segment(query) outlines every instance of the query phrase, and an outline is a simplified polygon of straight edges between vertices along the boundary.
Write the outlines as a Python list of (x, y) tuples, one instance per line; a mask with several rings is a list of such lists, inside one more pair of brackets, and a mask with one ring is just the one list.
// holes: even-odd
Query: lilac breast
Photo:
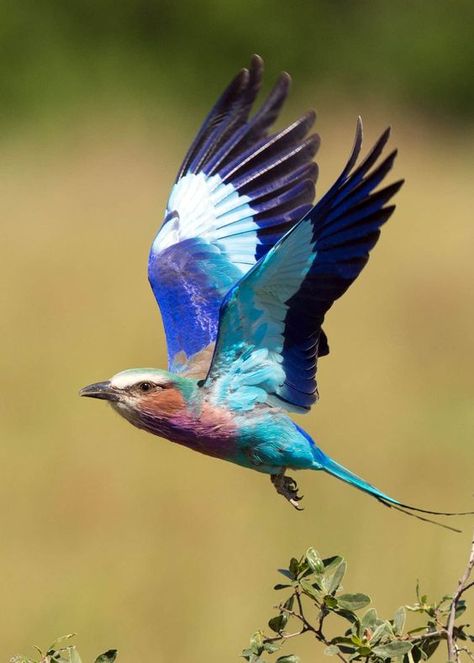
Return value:
[(228, 410), (204, 404), (198, 411), (185, 410), (167, 419), (162, 419), (147, 413), (141, 417), (141, 427), (154, 434), (165, 438), (199, 452), (223, 459), (230, 459), (236, 454), (238, 433), (232, 414)]

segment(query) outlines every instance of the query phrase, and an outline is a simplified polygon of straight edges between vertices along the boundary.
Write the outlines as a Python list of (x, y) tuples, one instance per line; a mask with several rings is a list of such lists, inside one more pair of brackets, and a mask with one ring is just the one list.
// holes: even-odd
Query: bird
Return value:
[(241, 69), (225, 89), (202, 124), (185, 157), (169, 197), (162, 226), (153, 240), (148, 261), (148, 278), (163, 318), (168, 356), (168, 369), (136, 368), (121, 371), (109, 379), (83, 387), (79, 395), (108, 401), (114, 410), (134, 426), (198, 452), (269, 475), (275, 490), (298, 510), (302, 505), (296, 481), (287, 470), (321, 470), (376, 498), (384, 504), (408, 513), (441, 513), (415, 508), (397, 501), (332, 459), (304, 429), (291, 420), (290, 412), (306, 413), (319, 399), (316, 377), (318, 360), (329, 353), (328, 339), (322, 327), (327, 312), (361, 273), (380, 235), (381, 229), (395, 210), (392, 199), (404, 182), (400, 179), (386, 186), (385, 179), (394, 164), (397, 150), (383, 156), (391, 129), (385, 130), (362, 160), (362, 119), (357, 119), (354, 144), (342, 172), (327, 192), (314, 203), (318, 167), (314, 159), (320, 143), (319, 135), (311, 132), (316, 116), (311, 110), (281, 130), (272, 129), (290, 90), (291, 77), (283, 71), (257, 111), (253, 109), (263, 81), (263, 60), (254, 54), (248, 68)]

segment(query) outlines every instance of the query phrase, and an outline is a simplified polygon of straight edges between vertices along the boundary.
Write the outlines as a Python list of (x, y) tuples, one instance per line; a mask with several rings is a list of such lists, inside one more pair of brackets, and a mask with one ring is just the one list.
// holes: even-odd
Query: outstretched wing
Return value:
[(311, 209), (318, 166), (312, 161), (319, 144), (318, 135), (307, 136), (316, 116), (311, 111), (283, 130), (272, 134), (267, 133), (278, 115), (289, 89), (290, 77), (282, 74), (259, 110), (249, 119), (249, 114), (261, 84), (263, 69), (262, 59), (254, 55), (249, 70), (242, 69), (221, 96), (205, 121), (186, 156), (169, 199), (164, 222), (151, 247), (148, 270), (150, 283), (162, 313), (168, 348), (169, 370), (204, 378), (208, 371), (217, 333), (220, 306), (227, 291), (298, 221)]
[(389, 137), (389, 130), (385, 131), (362, 163), (355, 167), (362, 143), (362, 126), (359, 118), (353, 151), (343, 172), (331, 188), (302, 221), (287, 233), (248, 273), (227, 295), (221, 309), (218, 339), (211, 367), (205, 383), (215, 401), (228, 403), (234, 408), (248, 409), (259, 402), (269, 402), (293, 411), (307, 411), (317, 399), (316, 371), (318, 355), (327, 354), (328, 348), (321, 327), (325, 314), (335, 300), (341, 296), (355, 279), (368, 261), (369, 253), (378, 240), (381, 226), (393, 212), (394, 206), (385, 205), (404, 182), (399, 181), (378, 191), (373, 192), (391, 168), (396, 154), (395, 150), (378, 165), (376, 163)]

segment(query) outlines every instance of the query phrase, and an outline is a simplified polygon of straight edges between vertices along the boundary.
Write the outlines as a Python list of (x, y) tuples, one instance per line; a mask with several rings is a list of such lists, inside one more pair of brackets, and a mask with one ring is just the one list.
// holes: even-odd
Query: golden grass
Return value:
[[(114, 122), (100, 120), (63, 128), (52, 144), (35, 136), (14, 136), (4, 143), (0, 164), (2, 255), (0, 393), (2, 451), (0, 493), (2, 536), (0, 560), (4, 614), (0, 624), (0, 657), (6, 661), (10, 655), (72, 630), (80, 633), (80, 648), (86, 657), (112, 646), (120, 649), (120, 661), (235, 661), (251, 632), (271, 616), (276, 568), (311, 544), (323, 554), (339, 553), (348, 557), (349, 571), (346, 589), (369, 592), (380, 610), (389, 614), (413, 596), (416, 577), (431, 596), (451, 590), (466, 558), (472, 521), (464, 521), (464, 535), (455, 535), (382, 508), (377, 502), (329, 477), (306, 473), (299, 475), (307, 509), (299, 515), (277, 496), (266, 477), (188, 451), (135, 430), (100, 403), (79, 400), (77, 388), (131, 366), (166, 365), (160, 319), (146, 281), (146, 255), (180, 157), (191, 135), (157, 120), (154, 131), (144, 122), (126, 117)], [(473, 477), (472, 341), (474, 337), (472, 183), (473, 177), (472, 144), (406, 120), (396, 123), (394, 142), (401, 152), (394, 176), (408, 178), (394, 214), (365, 273), (329, 316), (326, 327), (333, 353), (319, 364), (320, 404), (302, 423), (335, 458), (397, 498), (412, 504), (439, 509), (472, 509)], [(320, 156), (322, 191), (341, 167), (352, 141), (352, 113), (321, 124), (324, 140)], [(298, 647), (304, 661), (315, 660), (310, 640)]]

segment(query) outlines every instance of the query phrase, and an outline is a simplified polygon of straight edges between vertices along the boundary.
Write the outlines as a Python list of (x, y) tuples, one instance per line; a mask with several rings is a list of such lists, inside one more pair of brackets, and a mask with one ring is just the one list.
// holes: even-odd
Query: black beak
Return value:
[(113, 387), (109, 381), (94, 383), (83, 388), (79, 391), (79, 395), (94, 398), (106, 400), (111, 401), (119, 401), (119, 394), (118, 390)]

